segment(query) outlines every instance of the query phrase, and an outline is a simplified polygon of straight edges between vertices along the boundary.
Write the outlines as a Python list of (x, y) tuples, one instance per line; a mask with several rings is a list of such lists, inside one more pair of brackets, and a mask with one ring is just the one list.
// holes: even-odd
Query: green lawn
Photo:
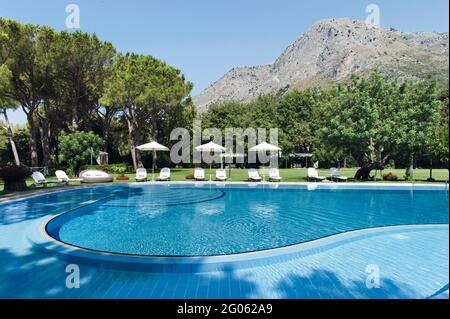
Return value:
[[(306, 182), (307, 170), (305, 169), (280, 169), (280, 174), (283, 178), (282, 182)], [(247, 181), (247, 169), (232, 169), (228, 181)], [(188, 174), (193, 172), (193, 169), (172, 169), (172, 181), (186, 181), (185, 176)], [(429, 170), (425, 169), (418, 169), (414, 171), (414, 179), (418, 182), (425, 182), (429, 176)], [(435, 169), (433, 172), (433, 177), (438, 181), (444, 182), (449, 176), (448, 170), (444, 169)], [(401, 179), (397, 182), (405, 182), (403, 179), (405, 171), (404, 169), (388, 169), (383, 171), (383, 173), (391, 172), (397, 175)], [(356, 168), (348, 168), (340, 170), (342, 176), (353, 177), (358, 169)], [(329, 169), (318, 169), (319, 175), (324, 176), (329, 176)], [(205, 169), (205, 174), (208, 179), (209, 177), (209, 169)], [(212, 169), (213, 179), (215, 175), (215, 170)], [(127, 176), (133, 177), (133, 173)]]
[[(283, 182), (306, 182), (306, 169), (280, 169), (280, 174), (283, 178)], [(172, 181), (189, 181), (185, 178), (188, 173), (193, 173), (194, 169), (172, 169), (171, 171)], [(247, 169), (231, 169), (231, 176), (228, 181), (241, 182), (247, 180)], [(414, 172), (414, 176), (415, 182), (422, 183), (426, 183), (426, 181), (429, 176), (429, 169), (416, 169)], [(449, 177), (449, 173), (447, 169), (433, 169), (433, 176), (437, 182), (444, 183)], [(384, 173), (391, 172), (395, 174), (399, 177), (398, 183), (406, 182), (403, 178), (405, 171), (404, 169), (387, 169), (382, 172)], [(357, 169), (357, 168), (340, 169), (342, 176), (353, 177)], [(131, 182), (134, 182), (134, 174), (125, 174), (131, 178), (127, 181), (122, 181), (114, 180), (114, 184), (119, 184)], [(328, 176), (330, 172), (326, 169), (319, 169), (319, 175)], [(0, 183), (0, 195), (5, 194), (3, 191), (3, 185)], [(209, 169), (206, 169), (206, 178), (209, 179)], [(28, 186), (34, 183), (33, 182), (30, 178), (27, 182)], [(78, 182), (76, 183), (70, 183), (70, 185), (76, 186), (82, 184)], [(57, 180), (53, 177), (47, 177), (48, 181)], [(47, 187), (60, 187), (59, 185), (52, 184)], [(215, 170), (213, 168), (212, 172), (214, 180)], [(382, 183), (386, 181), (377, 180), (377, 182)], [(149, 179), (151, 179), (151, 173), (150, 171)], [(158, 174), (154, 174), (156, 179)], [(44, 187), (39, 187), (36, 189), (41, 189)], [(118, 175), (114, 175), (115, 178)]]

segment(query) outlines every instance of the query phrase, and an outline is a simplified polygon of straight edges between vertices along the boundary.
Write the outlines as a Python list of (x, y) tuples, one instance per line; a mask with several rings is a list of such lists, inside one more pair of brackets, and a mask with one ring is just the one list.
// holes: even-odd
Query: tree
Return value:
[(42, 58), (48, 49), (47, 45), (52, 41), (47, 39), (53, 35), (53, 31), (47, 27), (43, 27), (27, 24), (20, 24), (12, 20), (4, 19), (0, 19), (0, 31), (2, 35), (0, 38), (0, 63), (4, 63), (10, 70), (12, 75), (11, 82), (12, 83), (11, 90), (5, 95), (9, 98), (18, 102), (26, 115), (30, 133), (29, 138), (31, 166), (39, 166), (36, 137), (37, 124), (39, 108), (42, 102), (45, 98), (52, 81), (49, 77), (49, 61)]
[(378, 162), (383, 164), (391, 154), (397, 125), (395, 118), (396, 107), (402, 99), (401, 88), (393, 81), (388, 81), (376, 71), (367, 79), (360, 78), (354, 76), (348, 84), (344, 85), (339, 84), (334, 88), (333, 95), (325, 109), (324, 116), (324, 127), (319, 130), (319, 136), (325, 147), (336, 148), (351, 155), (361, 163), (367, 162), (372, 163)]
[(435, 81), (428, 84), (423, 83), (414, 85), (406, 83), (404, 87), (405, 92), (404, 97), (399, 105), (400, 109), (397, 113), (397, 131), (396, 140), (399, 146), (408, 158), (408, 165), (405, 176), (409, 179), (413, 179), (414, 160), (417, 155), (428, 152), (431, 157), (430, 148), (436, 147), (435, 143), (437, 130), (440, 126), (442, 106), (442, 102), (438, 98)]
[(191, 82), (186, 82), (184, 76), (176, 69), (153, 57), (127, 53), (126, 55), (118, 54), (113, 63), (111, 76), (105, 82), (105, 93), (101, 101), (105, 105), (118, 107), (120, 116), (126, 121), (128, 129), (128, 136), (133, 164), (135, 169), (142, 165), (140, 153), (136, 149), (150, 126), (150, 135), (157, 140), (160, 121), (167, 121), (171, 110), (180, 106), (188, 100), (192, 86)]
[(0, 65), (0, 109), (3, 114), (5, 120), (5, 124), (4, 128), (6, 131), (13, 155), (15, 162), (16, 166), (20, 166), (20, 160), (19, 156), (14, 139), (14, 135), (8, 118), (7, 111), (8, 108), (14, 108), (17, 106), (16, 103), (7, 97), (7, 92), (11, 91), (11, 78), (12, 76), (10, 71), (6, 65)]
[(103, 84), (106, 77), (108, 76), (109, 66), (115, 54), (115, 48), (108, 42), (103, 42), (95, 35), (90, 35), (81, 31), (73, 32), (68, 32), (64, 31), (57, 34), (53, 45), (54, 49), (52, 56), (53, 63), (57, 68), (57, 79), (56, 88), (60, 93), (57, 98), (60, 105), (64, 105), (66, 110), (70, 118), (69, 123), (69, 129), (73, 132), (77, 131), (80, 126), (80, 117), (82, 114), (87, 116), (91, 115), (98, 105), (98, 101), (103, 93)]
[(43, 85), (39, 91), (41, 98), (40, 103), (36, 111), (36, 118), (38, 122), (40, 140), (41, 142), (43, 166), (49, 167), (52, 166), (50, 145), (51, 131), (51, 126), (50, 121), (51, 117), (51, 113), (55, 111), (52, 104), (52, 99), (54, 99), (56, 88), (55, 88), (58, 78), (56, 74), (58, 67), (52, 57), (54, 50), (53, 46), (57, 35), (51, 28), (40, 28), (38, 31), (39, 38), (38, 39), (39, 43), (36, 47), (36, 62), (38, 65), (41, 72), (42, 80)]
[(281, 132), (280, 137), (280, 144), (284, 153), (299, 153), (297, 152), (308, 153), (316, 144), (315, 137), (319, 122), (317, 120), (315, 110), (318, 109), (319, 103), (325, 103), (326, 96), (319, 89), (312, 89), (304, 91), (295, 91), (283, 97), (278, 105), (277, 116), (277, 127), (279, 127)]
[(75, 175), (78, 175), (81, 166), (89, 161), (93, 157), (97, 157), (104, 143), (104, 141), (100, 137), (92, 132), (79, 131), (74, 133), (62, 135), (59, 140), (60, 160), (68, 164)]

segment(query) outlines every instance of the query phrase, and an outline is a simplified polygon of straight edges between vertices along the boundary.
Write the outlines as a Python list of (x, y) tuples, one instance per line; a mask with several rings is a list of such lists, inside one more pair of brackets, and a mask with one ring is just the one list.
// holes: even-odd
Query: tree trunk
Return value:
[(139, 134), (135, 128), (134, 133), (134, 143), (135, 141), (134, 148), (135, 154), (137, 166), (137, 168), (142, 167), (143, 167), (140, 151), (136, 149), (136, 146), (138, 146), (142, 143), (140, 143), (140, 138)]
[(78, 124), (78, 108), (76, 103), (75, 103), (72, 108), (72, 113), (71, 128), (72, 132), (77, 132), (79, 127)]
[(79, 90), (76, 90), (76, 92), (72, 92), (72, 97), (71, 120), (71, 125), (70, 129), (72, 133), (74, 133), (78, 131), (79, 127), (78, 123), (79, 121), (78, 114), (79, 94)]
[(41, 119), (40, 122), (39, 130), (41, 141), (42, 150), (43, 158), (43, 165), (47, 167), (50, 167), (52, 163), (51, 162), (51, 158), (49, 142), (48, 137), (48, 128), (47, 124), (44, 119)]
[(13, 154), (16, 166), (20, 166), (20, 159), (17, 150), (14, 140), (14, 136), (13, 133), (8, 117), (6, 108), (4, 108), (3, 111), (4, 119), (5, 117), (7, 135), (10, 142), (11, 147)]
[(409, 167), (407, 169), (406, 175), (408, 180), (413, 180), (414, 163), (414, 155), (412, 154), (411, 153), (409, 163)]
[(108, 123), (104, 123), (103, 130), (103, 138), (105, 142), (105, 143), (103, 147), (103, 151), (108, 153), (109, 145), (109, 125)]
[(153, 150), (152, 165), (152, 172), (153, 174), (156, 168), (156, 165), (157, 155), (155, 150)]
[[(157, 123), (155, 119), (153, 119), (152, 122), (152, 135), (153, 141), (157, 141), (158, 129)], [(152, 156), (152, 171), (153, 173), (156, 168), (157, 152), (154, 149)]]
[(27, 115), (27, 119), (29, 127), (30, 132), (29, 133), (29, 146), (30, 150), (31, 166), (34, 167), (38, 167), (39, 163), (38, 161), (37, 146), (35, 134), (35, 123), (33, 115), (35, 115), (30, 111)]
[(427, 180), (431, 181), (434, 181), (433, 176), (433, 161), (434, 160), (430, 159), (430, 163), (429, 174), (429, 179)]
[(137, 170), (137, 168), (141, 167), (142, 165), (141, 157), (139, 152), (137, 151), (136, 146), (138, 145), (139, 141), (136, 130), (135, 125), (131, 120), (127, 118), (128, 130), (128, 135), (131, 148), (130, 150), (133, 162), (134, 169)]
[(376, 161), (379, 163), (384, 164), (383, 161), (382, 156), (382, 152), (379, 148), (377, 151), (376, 149)]
[(376, 161), (376, 154), (375, 154), (373, 138), (371, 136), (369, 140), (370, 157), (370, 162), (373, 163)]

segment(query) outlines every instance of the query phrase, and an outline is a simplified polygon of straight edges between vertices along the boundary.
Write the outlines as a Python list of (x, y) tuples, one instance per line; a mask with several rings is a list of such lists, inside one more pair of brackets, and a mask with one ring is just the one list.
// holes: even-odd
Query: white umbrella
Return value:
[(154, 179), (154, 173), (156, 161), (156, 151), (169, 151), (169, 148), (158, 143), (154, 141), (152, 141), (152, 142), (135, 147), (141, 151), (153, 151), (152, 170), (152, 182)]
[[(277, 152), (277, 155), (280, 150), (282, 149), (274, 145), (264, 142), (261, 143), (249, 149), (249, 151), (254, 152), (268, 152), (266, 151), (273, 152)], [(264, 171), (263, 178), (265, 182), (265, 173)]]
[[(208, 143), (203, 145), (201, 145), (196, 147), (195, 150), (199, 152), (225, 152), (226, 149), (223, 147), (215, 143), (211, 142)], [(212, 161), (210, 164), (210, 182), (211, 180), (211, 171)]]
[(278, 147), (274, 145), (264, 142), (261, 143), (249, 149), (249, 151), (281, 151), (281, 148)]

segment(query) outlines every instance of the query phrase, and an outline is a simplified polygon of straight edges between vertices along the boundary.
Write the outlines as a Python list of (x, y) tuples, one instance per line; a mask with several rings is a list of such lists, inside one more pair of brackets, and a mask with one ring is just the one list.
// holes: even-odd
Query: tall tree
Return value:
[(153, 138), (157, 138), (159, 121), (166, 121), (171, 109), (180, 105), (187, 99), (192, 88), (192, 83), (186, 81), (180, 71), (153, 57), (128, 53), (124, 55), (119, 54), (114, 61), (111, 75), (105, 83), (105, 94), (102, 102), (106, 105), (119, 107), (119, 112), (127, 124), (131, 155), (135, 169), (142, 165), (140, 153), (135, 148), (141, 143), (142, 138), (149, 128)]
[(41, 102), (36, 111), (36, 117), (38, 121), (39, 133), (41, 144), (43, 165), (47, 167), (52, 166), (50, 145), (51, 131), (51, 126), (50, 122), (51, 116), (51, 112), (55, 111), (52, 104), (52, 99), (54, 99), (56, 89), (55, 84), (58, 78), (56, 74), (57, 66), (54, 62), (53, 55), (54, 50), (53, 46), (57, 35), (51, 28), (40, 28), (38, 31), (38, 44), (36, 47), (36, 63), (38, 64), (41, 71), (42, 80), (43, 84), (39, 92), (41, 97)]
[(393, 81), (388, 81), (376, 71), (368, 79), (353, 77), (347, 85), (337, 85), (332, 93), (334, 97), (330, 99), (323, 115), (325, 119), (323, 128), (319, 130), (319, 137), (326, 147), (337, 148), (351, 155), (361, 163), (366, 162), (372, 163), (377, 162), (384, 163), (391, 154), (397, 125), (394, 116), (398, 102), (402, 99), (400, 87)]
[(4, 65), (0, 65), (0, 109), (3, 114), (5, 121), (5, 128), (11, 147), (16, 166), (20, 166), (20, 160), (19, 156), (14, 139), (14, 135), (8, 118), (7, 111), (8, 108), (16, 108), (17, 104), (13, 101), (7, 97), (7, 93), (11, 90), (11, 81), (12, 75), (9, 69)]
[(53, 61), (57, 68), (57, 88), (62, 94), (58, 97), (59, 103), (66, 105), (70, 120), (69, 128), (73, 132), (77, 131), (80, 126), (80, 117), (83, 115), (90, 115), (97, 105), (98, 100), (102, 94), (103, 82), (106, 75), (106, 68), (110, 64), (115, 53), (115, 50), (111, 44), (107, 42), (103, 42), (95, 35), (91, 35), (79, 31), (75, 32), (70, 32), (62, 31), (56, 38), (54, 45), (54, 52)]
[(36, 113), (42, 98), (41, 91), (45, 83), (43, 82), (41, 69), (37, 59), (36, 48), (39, 43), (38, 38), (38, 33), (39, 27), (27, 24), (20, 24), (12, 20), (4, 19), (0, 19), (0, 31), (3, 35), (0, 38), (0, 63), (6, 64), (12, 73), (12, 90), (8, 93), (8, 97), (18, 102), (22, 108), (27, 117), (30, 134), (29, 139), (31, 163), (32, 166), (39, 166), (36, 139)]
[[(421, 155), (429, 150), (429, 145), (435, 144), (436, 134), (436, 130), (440, 125), (442, 107), (442, 103), (438, 98), (435, 81), (428, 84), (420, 84), (414, 85), (406, 83), (404, 89), (406, 93), (399, 104), (400, 109), (397, 113), (397, 131), (396, 140), (399, 146), (408, 158), (408, 166), (406, 170), (406, 174), (407, 179), (413, 179), (413, 175), (414, 161), (416, 156)], [(426, 155), (431, 156), (431, 154)]]

